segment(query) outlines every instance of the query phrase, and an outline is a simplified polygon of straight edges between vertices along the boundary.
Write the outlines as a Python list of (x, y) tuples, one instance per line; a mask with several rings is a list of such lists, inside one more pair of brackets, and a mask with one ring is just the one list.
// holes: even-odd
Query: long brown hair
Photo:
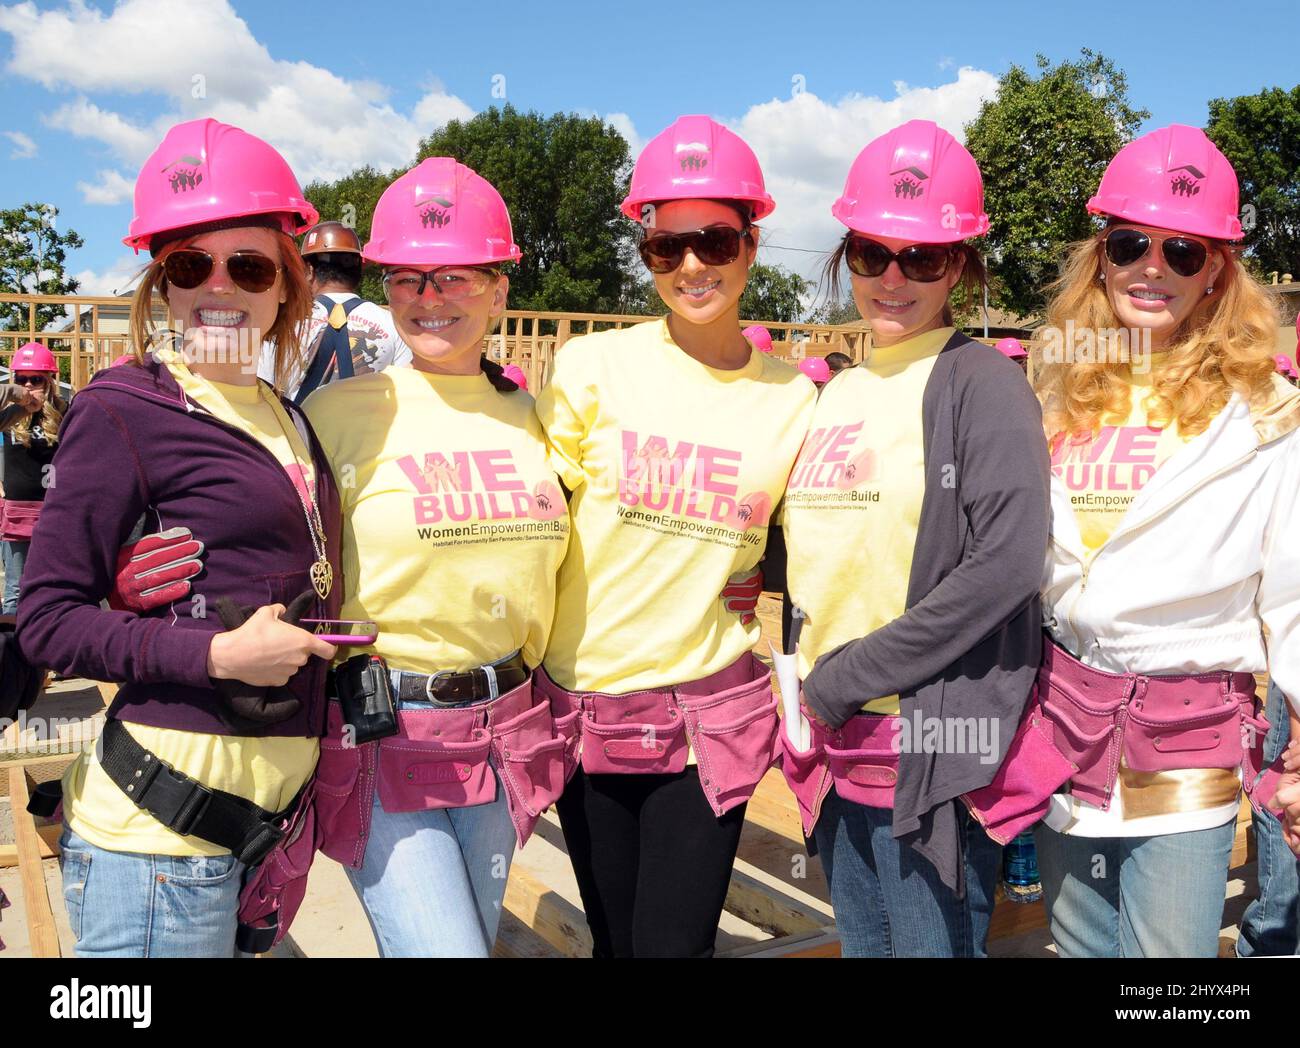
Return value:
[[(1225, 265), (1214, 279), (1214, 293), (1203, 297), (1172, 336), (1152, 375), (1152, 388), (1147, 403), (1152, 425), (1165, 426), (1176, 423), (1181, 433), (1192, 436), (1203, 431), (1236, 391), (1253, 405), (1268, 399), (1272, 386), (1274, 343), (1279, 322), (1276, 305), (1225, 244), (1216, 241), (1211, 249), (1220, 253)], [(1128, 414), (1130, 399), (1129, 360), (1071, 361), (1074, 354), (1068, 351), (1061, 359), (1048, 359), (1041, 337), (1035, 341), (1035, 388), (1043, 405), (1045, 430), (1049, 439), (1064, 433), (1077, 438), (1096, 431), (1106, 416)], [(1070, 247), (1061, 277), (1051, 285), (1045, 332), (1094, 332), (1121, 329), (1103, 282), (1102, 246), (1106, 230)]]
[(41, 411), (35, 414), (25, 414), (9, 428), (10, 437), (16, 443), (25, 447), (30, 447), (33, 422), (38, 420), (40, 428), (48, 443), (52, 445), (57, 443), (62, 420), (68, 405), (59, 395), (58, 378), (57, 374), (49, 374), (46, 379), (46, 401)]
[[(273, 341), (276, 347), (274, 361), (274, 387), (281, 392), (304, 369), (305, 351), (300, 340), (314, 303), (307, 269), (293, 239), (281, 230), (271, 230), (277, 240), (284, 277), (286, 300), (280, 304), (276, 319), (264, 336), (264, 341)], [(155, 292), (166, 300), (167, 286), (163, 265), (170, 252), (194, 244), (198, 234), (167, 243), (144, 269), (132, 300), (129, 330), (136, 362), (141, 365), (154, 344), (175, 335), (170, 329), (159, 330), (153, 322), (152, 299)]]
[[(953, 288), (963, 309), (969, 310), (981, 302), (983, 292), (988, 283), (987, 269), (980, 252), (968, 243), (958, 242), (949, 247), (954, 261), (960, 259), (963, 264), (961, 274)], [(844, 277), (847, 267), (844, 261), (849, 240), (854, 234), (850, 231), (844, 235), (824, 263), (818, 286), (829, 287), (829, 301), (834, 304), (841, 301)], [(945, 326), (951, 326), (955, 322), (950, 301), (945, 303), (942, 320)]]

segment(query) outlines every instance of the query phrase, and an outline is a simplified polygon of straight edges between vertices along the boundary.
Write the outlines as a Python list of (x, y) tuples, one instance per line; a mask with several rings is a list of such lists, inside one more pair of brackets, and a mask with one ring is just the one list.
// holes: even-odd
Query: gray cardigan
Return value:
[(898, 693), (904, 718), (996, 718), (997, 762), (983, 763), (978, 753), (902, 753), (895, 799), (892, 834), (929, 858), (949, 887), (965, 892), (957, 797), (990, 783), (1007, 751), (1033, 684), (1041, 655), (1040, 583), (1049, 536), (1049, 459), (1037, 400), (1020, 369), (993, 349), (957, 333), (941, 351), (923, 393), (925, 488), (904, 614), (868, 635), (821, 655), (804, 684), (805, 702), (823, 721), (838, 726), (852, 717), (868, 699)]

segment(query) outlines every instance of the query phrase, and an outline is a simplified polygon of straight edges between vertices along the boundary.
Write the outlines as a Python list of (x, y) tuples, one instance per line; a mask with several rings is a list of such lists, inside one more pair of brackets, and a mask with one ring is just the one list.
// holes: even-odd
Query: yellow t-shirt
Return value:
[[(313, 738), (227, 736), (163, 728), (124, 722), (133, 739), (177, 770), (212, 788), (242, 796), (269, 811), (280, 811), (290, 803), (316, 767), (319, 741)], [(92, 752), (86, 752), (69, 767), (63, 780), (65, 810), (70, 828), (91, 843), (112, 851), (182, 856), (227, 854), (227, 850), (194, 837), (176, 834), (138, 806), (105, 773)], [(245, 386), (211, 382), (191, 372), (177, 354), (167, 349), (158, 353), (187, 396), (221, 420), (244, 430), (272, 453), (307, 492), (315, 491), (310, 455), (274, 394), (263, 382)]]
[(699, 363), (674, 344), (665, 320), (573, 339), (558, 354), (553, 378), (539, 396), (536, 408), (550, 442), (553, 466), (572, 493), (573, 539), (560, 573), (555, 626), (545, 660), (546, 672), (563, 688), (619, 694), (700, 679), (730, 665), (759, 640), (759, 623), (743, 626), (718, 597), (732, 573), (753, 567), (763, 555), (772, 508), (779, 502), (812, 413), (816, 390), (797, 370), (756, 351), (738, 371), (717, 370)]
[(1127, 416), (1107, 418), (1097, 432), (1082, 440), (1071, 440), (1059, 435), (1050, 442), (1052, 470), (1066, 487), (1084, 545), (1091, 559), (1120, 524), (1137, 494), (1159, 467), (1187, 441), (1175, 424), (1161, 428), (1150, 426), (1145, 401), (1151, 390), (1150, 372), (1130, 375), (1130, 404)]
[(344, 619), (376, 621), (379, 632), (374, 648), (349, 647), (340, 651), (340, 659), (373, 649), (395, 669), (423, 673), (467, 669), (493, 661), (522, 648), (527, 665), (537, 666), (545, 650), (553, 616), (556, 572), (568, 545), (569, 527), (565, 498), (547, 461), (545, 441), (528, 393), (495, 391), (485, 376), (434, 375), (411, 368), (392, 368), (324, 386), (309, 397), (304, 406), (335, 473), (343, 508)]
[[(783, 516), (788, 554), (787, 583), (792, 602), (806, 613), (799, 644), (798, 671), (806, 679), (818, 657), (842, 644), (869, 634), (904, 614), (925, 483), (922, 396), (938, 355), (955, 330), (943, 327), (889, 347), (874, 347), (864, 366), (845, 371), (823, 389), (809, 434), (789, 482)], [(900, 699), (896, 696), (864, 696), (864, 711), (897, 715)]]

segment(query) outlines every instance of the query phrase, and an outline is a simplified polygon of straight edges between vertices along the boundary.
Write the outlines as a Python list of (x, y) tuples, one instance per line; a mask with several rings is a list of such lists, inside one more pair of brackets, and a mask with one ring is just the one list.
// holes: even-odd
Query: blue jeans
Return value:
[(0, 614), (11, 615), (16, 613), (21, 578), (30, 546), (30, 541), (7, 541), (0, 541), (0, 560), (3, 566), (4, 576), (3, 602), (0, 606)]
[[(1271, 816), (1253, 813), (1252, 822), (1256, 839), (1258, 896), (1250, 903), (1242, 917), (1236, 951), (1239, 957), (1289, 955), (1299, 952), (1297, 939), (1298, 922), (1297, 898), (1300, 893), (1297, 859), (1283, 840), (1280, 821)], [(1284, 751), (1290, 740), (1290, 726), (1286, 699), (1276, 685), (1270, 684), (1267, 696), (1266, 714), (1271, 726), (1264, 743), (1263, 760), (1267, 766)]]
[(230, 854), (213, 857), (179, 857), (110, 851), (89, 843), (65, 826), (59, 845), (64, 898), (78, 957), (234, 957), (238, 902), (245, 867)]
[(963, 900), (943, 884), (931, 863), (910, 847), (902, 845), (891, 836), (892, 811), (844, 801), (832, 787), (825, 800), (815, 831), (816, 843), (829, 885), (843, 957), (983, 957), (1002, 850), (963, 809), (958, 816), (965, 837), (966, 895)]
[(1062, 835), (1040, 823), (1036, 831), (1038, 861), (1052, 936), (1061, 957), (1216, 957), (1236, 821), (1230, 821), (1219, 827), (1147, 837), (1094, 838)]
[(487, 957), (494, 944), (515, 843), (515, 831), (506, 806), (505, 790), (498, 779), (496, 800), (490, 803), (469, 807), (394, 813), (384, 812), (376, 793), (369, 836), (362, 868), (347, 870), (369, 919), (382, 957)]

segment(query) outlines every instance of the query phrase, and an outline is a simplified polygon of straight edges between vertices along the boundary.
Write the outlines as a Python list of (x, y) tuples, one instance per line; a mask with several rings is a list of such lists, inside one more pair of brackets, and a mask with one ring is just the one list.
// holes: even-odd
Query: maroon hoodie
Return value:
[[(147, 725), (217, 734), (314, 737), (324, 733), (326, 662), (313, 656), (288, 684), (303, 706), (292, 719), (251, 730), (231, 723), (205, 669), (212, 635), (222, 629), (215, 602), (226, 596), (246, 606), (286, 603), (311, 586), (309, 573), (315, 554), (303, 505), (286, 470), (262, 444), (188, 400), (165, 365), (151, 361), (143, 367), (119, 366), (102, 371), (74, 398), (63, 423), (50, 486), (24, 571), (18, 617), (19, 642), (31, 662), (92, 679), (121, 683), (108, 716)], [(203, 572), (194, 578), (191, 597), (140, 615), (100, 608), (113, 586), (118, 551), (143, 516), (147, 532), (185, 525), (205, 547)], [(330, 466), (302, 412), (281, 400), (312, 455), (318, 502), (336, 582), (327, 602), (317, 601), (311, 617), (336, 618), (341, 605), (340, 504)]]

